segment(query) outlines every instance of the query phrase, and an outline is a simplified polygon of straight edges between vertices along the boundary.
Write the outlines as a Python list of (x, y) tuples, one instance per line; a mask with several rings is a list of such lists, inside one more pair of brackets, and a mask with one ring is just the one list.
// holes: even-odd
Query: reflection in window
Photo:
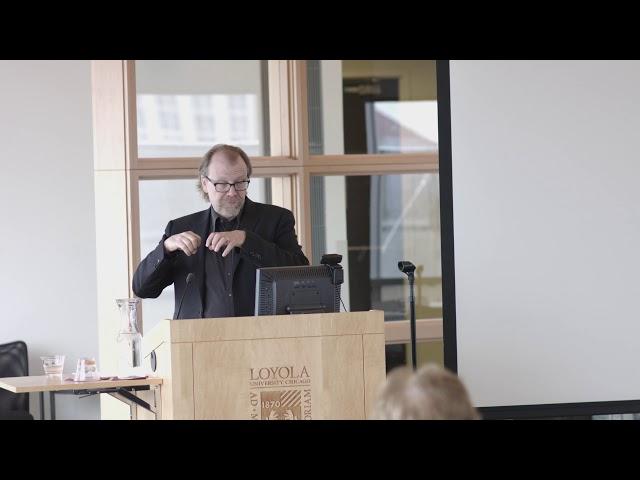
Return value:
[(247, 109), (247, 100), (246, 96), (239, 96), (229, 96), (229, 106), (230, 128), (230, 137), (233, 142), (241, 142), (249, 136), (249, 129)]
[(138, 111), (137, 116), (137, 129), (138, 141), (146, 142), (148, 138), (147, 123), (145, 113)]
[(419, 318), (440, 317), (442, 304), (441, 293), (439, 188), (437, 175), (431, 174), (422, 175), (391, 175), (370, 177), (371, 206), (370, 211), (370, 239), (371, 244), (370, 275), (372, 286), (372, 304), (386, 309), (388, 318), (406, 319), (406, 277), (398, 270), (397, 263), (401, 260), (411, 260), (416, 266), (416, 313)]
[(178, 114), (178, 107), (177, 98), (170, 96), (157, 96), (156, 98), (158, 117), (158, 121), (160, 128), (160, 134), (163, 140), (179, 140), (181, 136), (180, 133)]
[(437, 151), (438, 147), (437, 112), (437, 101), (421, 101), (385, 102), (370, 102), (365, 105), (367, 118), (367, 142), (369, 146), (369, 153), (409, 153), (431, 151)]
[(192, 96), (196, 134), (197, 141), (212, 143), (215, 139), (215, 123), (212, 106), (213, 104), (211, 96), (199, 95)]
[(384, 310), (386, 320), (408, 319), (408, 278), (398, 270), (397, 263), (401, 260), (408, 260), (416, 264), (416, 313), (418, 318), (439, 318), (442, 314), (440, 238), (439, 189), (438, 174), (399, 174), (378, 176), (317, 176), (314, 180), (322, 182), (323, 196), (312, 196), (312, 217), (323, 221), (312, 222), (313, 237), (322, 236), (323, 241), (312, 244), (314, 262), (324, 253), (340, 253), (343, 257), (342, 265), (345, 270), (345, 281), (342, 292), (347, 309), (354, 311), (377, 309)]
[[(422, 60), (323, 60), (307, 62), (309, 126), (309, 144), (315, 148), (314, 154), (387, 154), (433, 152), (437, 151), (437, 89), (435, 61)], [(320, 145), (318, 134), (322, 132)]]
[[(138, 158), (168, 158), (201, 157), (214, 143), (233, 143), (241, 147), (251, 156), (269, 156), (268, 62), (263, 60), (136, 60), (135, 73), (138, 120)], [(139, 125), (142, 117), (144, 126)]]
[(138, 137), (139, 157), (161, 156), (168, 151), (175, 151), (177, 156), (201, 155), (215, 143), (232, 143), (244, 149), (250, 156), (262, 154), (258, 119), (259, 113), (257, 96), (252, 94), (224, 95), (158, 95), (140, 94), (137, 99), (138, 113), (138, 129), (143, 118), (142, 130), (145, 134)]

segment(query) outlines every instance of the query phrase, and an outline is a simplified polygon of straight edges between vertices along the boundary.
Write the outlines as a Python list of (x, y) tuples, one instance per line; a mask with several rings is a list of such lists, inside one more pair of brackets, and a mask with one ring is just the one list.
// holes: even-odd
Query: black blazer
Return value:
[[(184, 297), (179, 318), (202, 318), (205, 291), (204, 276), (205, 248), (204, 243), (210, 231), (211, 210), (208, 209), (170, 221), (157, 247), (142, 260), (135, 272), (132, 283), (133, 291), (139, 298), (157, 298), (165, 287), (173, 283), (175, 296), (174, 318), (177, 318), (179, 301), (185, 291), (187, 274), (191, 273), (195, 275)], [(246, 198), (238, 230), (246, 230), (246, 239), (242, 247), (235, 249), (233, 286), (235, 310), (237, 316), (254, 316), (256, 269), (262, 267), (308, 265), (309, 262), (298, 243), (294, 228), (295, 222), (293, 215), (289, 210), (280, 207), (254, 202)], [(202, 242), (195, 255), (187, 256), (181, 251), (166, 254), (163, 243), (169, 236), (186, 231), (192, 231), (201, 237)]]

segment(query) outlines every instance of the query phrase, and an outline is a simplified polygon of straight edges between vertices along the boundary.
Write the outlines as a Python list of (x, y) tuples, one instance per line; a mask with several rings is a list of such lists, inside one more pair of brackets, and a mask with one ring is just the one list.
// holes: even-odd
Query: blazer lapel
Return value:
[[(246, 197), (242, 215), (239, 224), (238, 229), (248, 231), (254, 232), (257, 224), (259, 220), (256, 210), (255, 203), (251, 201), (248, 197)], [(240, 255), (234, 255), (234, 266), (233, 264), (234, 273), (237, 268), (240, 260)]]
[(241, 219), (238, 228), (243, 230), (254, 231), (259, 218), (256, 211), (255, 203), (253, 202), (247, 197), (245, 200), (245, 203)]
[(206, 251), (205, 243), (210, 231), (211, 209), (209, 208), (198, 214), (197, 218), (193, 226), (195, 233), (200, 236), (202, 243), (198, 249), (194, 258), (194, 268), (195, 280), (197, 283), (199, 289), (200, 309), (200, 316), (203, 312), (205, 289), (205, 249)]

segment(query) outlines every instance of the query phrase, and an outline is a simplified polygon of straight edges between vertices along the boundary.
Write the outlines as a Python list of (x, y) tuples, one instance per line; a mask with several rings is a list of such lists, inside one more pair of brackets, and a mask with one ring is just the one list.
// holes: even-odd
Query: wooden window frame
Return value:
[[(299, 240), (307, 257), (312, 253), (310, 213), (311, 207), (310, 183), (312, 175), (379, 175), (417, 173), (438, 173), (438, 150), (422, 153), (380, 155), (310, 155), (308, 139), (307, 84), (307, 66), (305, 60), (268, 60), (269, 135), (270, 155), (252, 157), (254, 175), (260, 177), (278, 177), (273, 187), (275, 203), (290, 208), (296, 220)], [(139, 183), (142, 179), (164, 179), (196, 177), (201, 158), (187, 157), (161, 158), (139, 158), (137, 141), (135, 60), (116, 61), (92, 61), (95, 135), (106, 139), (95, 143), (96, 170), (109, 168), (107, 139), (122, 135), (124, 141), (119, 144), (124, 148), (124, 168), (126, 179), (126, 205), (128, 249), (128, 290), (131, 297), (131, 279), (141, 256), (139, 241), (140, 226)], [(417, 324), (418, 341), (432, 341), (442, 339), (442, 319), (418, 319)], [(410, 337), (408, 321), (387, 322), (386, 329), (387, 343), (407, 343)], [(97, 76), (103, 74), (117, 76), (120, 70), (122, 92), (114, 98)], [(108, 115), (123, 115), (123, 121), (116, 121)], [(117, 86), (118, 80), (114, 77), (112, 84)], [(106, 101), (115, 104), (105, 108)], [(118, 97), (122, 101), (118, 107)]]

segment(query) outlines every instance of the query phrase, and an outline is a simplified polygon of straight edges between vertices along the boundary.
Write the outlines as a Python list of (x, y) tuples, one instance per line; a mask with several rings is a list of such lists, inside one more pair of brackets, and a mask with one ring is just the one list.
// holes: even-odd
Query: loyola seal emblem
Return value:
[(265, 391), (260, 393), (261, 403), (261, 418), (264, 420), (299, 420), (301, 417), (301, 391), (297, 390), (286, 390), (282, 391)]
[(250, 368), (249, 394), (251, 419), (276, 420), (288, 420), (311, 419), (311, 379), (307, 367), (281, 366), (276, 367)]

